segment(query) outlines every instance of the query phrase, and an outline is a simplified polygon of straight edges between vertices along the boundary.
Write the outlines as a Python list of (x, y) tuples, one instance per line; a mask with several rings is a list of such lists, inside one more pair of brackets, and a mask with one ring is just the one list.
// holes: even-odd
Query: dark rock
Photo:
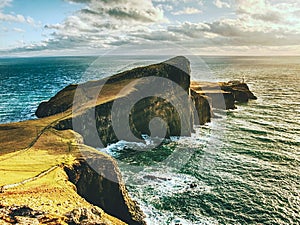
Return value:
[(191, 183), (190, 185), (190, 189), (191, 188), (193, 189), (197, 187), (197, 184), (193, 183)]
[(235, 102), (235, 97), (234, 93), (230, 92), (229, 93), (225, 93), (223, 94), (225, 102), (225, 106), (227, 110), (230, 109), (236, 109)]
[(193, 82), (191, 85), (191, 89), (201, 95), (211, 97), (211, 107), (219, 109), (236, 109), (235, 102), (239, 102), (242, 103), (247, 102), (251, 99), (257, 99), (246, 84), (239, 81), (232, 81), (228, 82), (222, 82), (218, 83), (208, 82)]
[(74, 95), (77, 87), (79, 86), (77, 85), (69, 85), (58, 93), (48, 101), (44, 102), (41, 103), (35, 113), (38, 118), (41, 118), (49, 116), (56, 114), (61, 113), (72, 107)]
[(61, 224), (65, 224), (60, 218), (49, 215), (45, 212), (34, 210), (27, 206), (16, 206), (12, 205), (14, 206), (0, 206), (0, 224), (51, 224), (55, 225), (54, 224), (58, 225)]
[(168, 178), (161, 177), (150, 175), (146, 175), (142, 177), (145, 179), (151, 180), (164, 181), (169, 181), (172, 179)]
[(67, 217), (66, 222), (70, 225), (103, 225), (107, 224), (99, 221), (102, 221), (102, 210), (96, 207), (94, 207), (90, 209), (85, 208), (81, 208), (75, 209), (65, 215)]
[(203, 125), (208, 122), (212, 122), (211, 121), (212, 112), (210, 104), (210, 99), (206, 96), (199, 94), (196, 91), (192, 90), (191, 89), (191, 94), (193, 101), (195, 105), (196, 112), (194, 112), (194, 121), (195, 125)]
[(249, 101), (249, 94), (248, 96), (247, 92), (239, 90), (233, 89), (234, 100), (240, 103), (245, 103)]
[(228, 88), (223, 90), (220, 83), (206, 82), (193, 82), (191, 86), (191, 90), (199, 95), (205, 96), (209, 97), (210, 101), (210, 104), (211, 108), (222, 109), (226, 110), (229, 109), (235, 109), (235, 101), (234, 96), (232, 90)]
[[(145, 216), (138, 206), (137, 203), (131, 200), (123, 183), (120, 172), (118, 169), (117, 165), (111, 157), (103, 155), (101, 158), (98, 154), (93, 158), (89, 158), (84, 161), (80, 161), (78, 164), (71, 167), (65, 167), (65, 170), (71, 182), (74, 183), (77, 189), (77, 193), (87, 200), (88, 202), (101, 208), (107, 213), (131, 225), (145, 225), (144, 218)], [(77, 218), (78, 214), (87, 216), (88, 212), (86, 211), (75, 211)]]
[(226, 90), (232, 92), (236, 101), (242, 103), (248, 102), (250, 100), (256, 100), (257, 98), (250, 90), (247, 84), (239, 81), (230, 81), (227, 83), (222, 83), (221, 88), (223, 89), (221, 90)]

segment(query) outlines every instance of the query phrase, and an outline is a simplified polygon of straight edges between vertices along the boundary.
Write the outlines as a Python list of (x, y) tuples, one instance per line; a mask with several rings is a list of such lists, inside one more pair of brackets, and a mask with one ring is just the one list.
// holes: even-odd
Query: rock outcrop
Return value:
[[(69, 167), (65, 167), (65, 170), (71, 182), (76, 186), (78, 194), (92, 204), (100, 207), (107, 213), (131, 225), (145, 225), (144, 219), (144, 215), (138, 206), (136, 202), (132, 201), (128, 195), (116, 163), (111, 159), (105, 156), (99, 157), (99, 155), (95, 153), (95, 157), (80, 161), (76, 164)], [(97, 171), (101, 171), (101, 174), (95, 171), (90, 165), (97, 167)]]
[(105, 225), (109, 222), (103, 220), (102, 218), (103, 212), (100, 208), (96, 207), (92, 207), (94, 208), (78, 208), (71, 211), (65, 214), (66, 219), (65, 220), (67, 224), (74, 225), (91, 225), (89, 224), (98, 225)]
[(6, 206), (0, 205), (0, 224), (43, 224), (56, 225), (65, 224), (63, 220), (63, 218), (53, 216), (46, 213), (42, 211), (34, 210), (27, 206)]
[(192, 90), (191, 91), (191, 96), (193, 101), (195, 105), (196, 112), (194, 112), (194, 121), (195, 125), (203, 125), (206, 123), (211, 122), (212, 112), (212, 110), (210, 100), (211, 100), (207, 95), (203, 94), (198, 94), (196, 91)]
[(242, 103), (247, 102), (250, 100), (256, 100), (257, 98), (250, 90), (247, 84), (243, 82), (237, 81), (231, 81), (227, 82), (221, 83), (221, 89), (225, 91), (227, 91), (233, 93), (234, 98), (236, 102), (238, 102)]
[(194, 96), (198, 95), (203, 96), (207, 96), (210, 100), (210, 104), (212, 108), (225, 109), (225, 110), (230, 109), (236, 109), (235, 103), (244, 103), (250, 100), (254, 100), (258, 98), (249, 90), (248, 85), (242, 82), (238, 81), (230, 81), (228, 82), (220, 82), (216, 83), (212, 82), (192, 82), (191, 85), (192, 95)]
[[(109, 225), (107, 224), (116, 225), (117, 220), (113, 222), (102, 218), (104, 213), (103, 210), (97, 207), (85, 208), (76, 208), (62, 216), (52, 215), (46, 212), (39, 210), (35, 210), (25, 205), (17, 206), (18, 205), (12, 206), (0, 206), (0, 224), (24, 224), (33, 225), (37, 224), (58, 225), (92, 225), (90, 224), (97, 225)], [(126, 225), (119, 220), (119, 225)]]

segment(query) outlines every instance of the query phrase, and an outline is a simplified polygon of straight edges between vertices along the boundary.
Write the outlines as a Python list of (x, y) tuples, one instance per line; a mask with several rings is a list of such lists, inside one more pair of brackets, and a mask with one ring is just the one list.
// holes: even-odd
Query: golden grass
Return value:
[(30, 150), (22, 152), (1, 162), (0, 167), (0, 186), (20, 182), (26, 179), (33, 177), (50, 168), (56, 165), (61, 165), (59, 164), (70, 162), (74, 157), (70, 154), (65, 154), (57, 155), (49, 154), (47, 150), (41, 150), (37, 151), (36, 149), (30, 149)]
[[(79, 196), (76, 192), (76, 189), (74, 185), (68, 181), (68, 177), (62, 168), (58, 167), (53, 171), (46, 175), (41, 178), (34, 181), (12, 189), (8, 190), (1, 194), (0, 203), (4, 205), (25, 205), (35, 210), (39, 210), (58, 218), (61, 218), (65, 214), (77, 208), (92, 208), (93, 206), (84, 199)], [(121, 221), (103, 212), (102, 215), (102, 220), (108, 224), (119, 224), (121, 225), (126, 224)]]
[(74, 146), (72, 146), (76, 144), (76, 138), (71, 138), (73, 133), (72, 131), (59, 132), (51, 129), (44, 132), (39, 138), (35, 144), (31, 148), (16, 152), (5, 154), (0, 156), (0, 186), (20, 182), (26, 179), (33, 177), (50, 168), (56, 165), (67, 164), (74, 161), (77, 153), (79, 154)]
[[(42, 128), (47, 126), (43, 119), (38, 123), (40, 120), (17, 123), (8, 125), (14, 128), (12, 132), (7, 132), (15, 135), (11, 139), (10, 144), (6, 145), (6, 150), (11, 153), (0, 154), (0, 186), (18, 183), (34, 177), (55, 166), (59, 166), (45, 175), (27, 183), (11, 188), (5, 189), (0, 195), (0, 204), (8, 206), (11, 205), (25, 205), (35, 210), (40, 210), (45, 212), (55, 218), (63, 218), (65, 213), (69, 212), (77, 208), (90, 208), (95, 207), (77, 194), (75, 186), (70, 182), (62, 166), (75, 164), (77, 159), (81, 157), (80, 151), (78, 149), (82, 144), (82, 137), (71, 130), (59, 131), (49, 128), (44, 131), (35, 142), (32, 147), (28, 148), (25, 146), (31, 141), (35, 139), (35, 132), (33, 127), (38, 126)], [(121, 221), (103, 212), (102, 219), (105, 224), (126, 224)], [(20, 143), (18, 135), (24, 131), (24, 126), (29, 132), (23, 133), (24, 138)], [(0, 137), (1, 145), (6, 143), (2, 142), (8, 139), (8, 136)], [(87, 151), (92, 151), (92, 148), (87, 147)], [(14, 149), (22, 149), (17, 151)]]

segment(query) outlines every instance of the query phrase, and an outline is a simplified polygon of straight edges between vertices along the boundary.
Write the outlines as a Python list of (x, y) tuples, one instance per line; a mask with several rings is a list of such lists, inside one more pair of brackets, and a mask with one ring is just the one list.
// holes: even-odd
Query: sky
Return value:
[(30, 56), (53, 55), (88, 55), (101, 54), (119, 49), (125, 54), (167, 54), (178, 49), (201, 55), (300, 55), (300, 0), (294, 0), (50, 0), (0, 0), (0, 56)]

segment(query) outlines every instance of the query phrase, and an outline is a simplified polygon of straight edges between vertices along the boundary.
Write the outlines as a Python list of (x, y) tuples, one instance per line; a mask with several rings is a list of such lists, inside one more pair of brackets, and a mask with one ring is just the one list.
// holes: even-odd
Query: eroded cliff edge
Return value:
[[(122, 139), (130, 141), (141, 138), (142, 134), (152, 135), (149, 124), (153, 119), (159, 117), (165, 122), (166, 133), (162, 133), (163, 137), (178, 136), (189, 136), (193, 131), (193, 125), (204, 124), (210, 121), (213, 113), (213, 108), (235, 109), (235, 102), (246, 102), (250, 99), (256, 99), (246, 84), (237, 81), (224, 83), (190, 82), (190, 62), (184, 57), (176, 57), (162, 63), (138, 68), (118, 74), (104, 80), (92, 81), (78, 85), (70, 85), (61, 91), (47, 102), (40, 103), (36, 115), (41, 119), (3, 125), (0, 125), (0, 162), (0, 185), (2, 189), (0, 196), (0, 220), (10, 223), (17, 222), (22, 219), (17, 212), (23, 209), (27, 212), (25, 220), (34, 219), (40, 222), (48, 221), (49, 224), (81, 224), (80, 218), (85, 218), (86, 222), (97, 221), (104, 224), (145, 224), (143, 214), (136, 202), (132, 201), (128, 195), (116, 163), (111, 157), (101, 153), (89, 146), (99, 147), (108, 145)], [(129, 130), (121, 130), (121, 136), (116, 134), (112, 118), (112, 114), (114, 103), (118, 101), (122, 110), (131, 100), (135, 103), (131, 109), (128, 118)], [(123, 120), (118, 118), (125, 118), (128, 111), (117, 110), (117, 124), (123, 124)], [(146, 91), (152, 94), (141, 99), (135, 98)], [(108, 174), (115, 182), (107, 179)], [(93, 168), (87, 161), (92, 162)], [(44, 215), (35, 217), (31, 214), (38, 215)]]
[[(124, 185), (116, 161), (111, 157), (83, 144), (82, 136), (70, 130), (58, 131), (50, 127), (52, 121), (58, 118), (49, 118), (40, 120), (27, 121), (5, 125), (0, 125), (1, 152), (0, 157), (0, 224), (7, 224), (113, 224), (125, 224), (144, 225), (144, 215), (137, 203), (130, 198)], [(93, 165), (99, 165), (99, 169), (102, 173), (96, 172), (86, 161), (94, 161)], [(107, 173), (115, 180), (106, 179)], [(85, 159), (82, 154), (86, 154), (90, 157)]]

